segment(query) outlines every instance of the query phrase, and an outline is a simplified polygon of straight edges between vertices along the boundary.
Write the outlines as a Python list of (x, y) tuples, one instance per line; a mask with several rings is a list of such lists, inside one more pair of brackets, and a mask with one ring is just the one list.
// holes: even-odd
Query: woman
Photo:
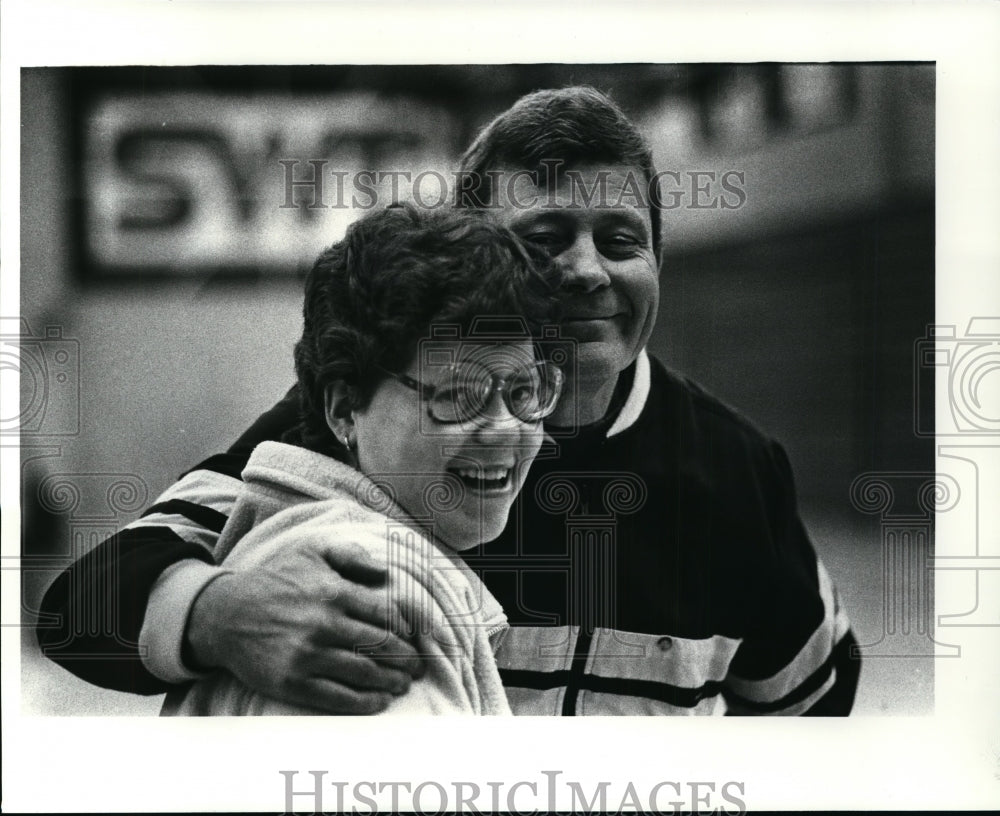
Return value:
[[(344, 240), (321, 254), (306, 281), (303, 336), (296, 346), (295, 361), (301, 399), (301, 423), (291, 439), (259, 445), (243, 473), (244, 489), (217, 545), (216, 559), (236, 571), (254, 571), (281, 550), (332, 541), (361, 546), (390, 567), (391, 608), (402, 609), (428, 669), (386, 712), (508, 714), (509, 710), (492, 655), (507, 624), (502, 609), (456, 553), (497, 537), (505, 526), (510, 507), (542, 442), (542, 420), (554, 409), (563, 379), (558, 368), (542, 360), (532, 339), (552, 316), (554, 301), (545, 260), (528, 252), (512, 234), (475, 214), (397, 207), (370, 215), (351, 226)], [(233, 676), (219, 672), (168, 698), (164, 714), (318, 714), (253, 692)]]

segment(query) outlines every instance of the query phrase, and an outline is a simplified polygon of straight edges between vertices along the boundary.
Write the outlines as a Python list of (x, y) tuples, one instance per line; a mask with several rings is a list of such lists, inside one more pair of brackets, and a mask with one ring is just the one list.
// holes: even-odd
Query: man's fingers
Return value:
[(323, 678), (330, 679), (358, 690), (389, 692), (396, 695), (404, 693), (409, 689), (411, 678), (410, 674), (385, 664), (379, 663), (366, 656), (359, 655), (348, 649), (333, 648), (323, 650), (316, 655), (312, 668), (311, 674)]
[(395, 634), (379, 626), (352, 619), (345, 619), (337, 628), (316, 632), (314, 643), (318, 646), (332, 646), (347, 649), (356, 654), (367, 657), (380, 664), (406, 673), (413, 677), (420, 677), (424, 671), (423, 663), (415, 647)]
[(299, 689), (291, 696), (293, 702), (331, 713), (343, 715), (367, 715), (379, 713), (387, 708), (393, 698), (392, 694), (382, 691), (364, 691), (355, 689), (324, 677), (311, 677), (303, 681)]
[(362, 648), (358, 650), (362, 656), (366, 656), (380, 665), (393, 668), (415, 679), (423, 676), (425, 671), (424, 658), (412, 645), (397, 639), (398, 643), (388, 640), (372, 648)]
[(402, 614), (397, 604), (391, 598), (387, 588), (355, 587), (348, 593), (341, 593), (337, 598), (342, 609), (353, 618), (404, 637), (410, 631), (408, 623)]
[(356, 650), (366, 654), (376, 651), (382, 655), (398, 655), (407, 656), (416, 654), (415, 648), (393, 633), (386, 630), (383, 625), (375, 625), (348, 617), (338, 620), (336, 627), (317, 629), (310, 640), (317, 646), (332, 646)]
[(366, 622), (395, 634), (407, 641), (415, 641), (415, 634), (425, 618), (415, 606), (415, 598), (403, 599), (386, 587), (355, 587), (351, 593), (343, 593), (338, 599), (342, 609), (357, 620)]
[(420, 677), (423, 673), (422, 661), (412, 643), (412, 624), (406, 620), (401, 609), (389, 596), (385, 589), (362, 587), (355, 587), (352, 592), (343, 594), (338, 600), (341, 608), (357, 622), (370, 625), (379, 630), (379, 636), (353, 642), (345, 645), (361, 647), (361, 651), (381, 663), (404, 672), (413, 677)]
[(360, 546), (329, 545), (323, 547), (321, 553), (324, 560), (328, 565), (344, 578), (353, 582), (373, 586), (378, 586), (386, 583), (388, 574), (386, 566), (377, 562)]

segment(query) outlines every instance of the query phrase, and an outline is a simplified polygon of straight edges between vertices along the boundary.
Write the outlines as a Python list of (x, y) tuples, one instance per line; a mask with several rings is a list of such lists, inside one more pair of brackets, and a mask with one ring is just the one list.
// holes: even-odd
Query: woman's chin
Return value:
[(509, 510), (509, 506), (506, 512), (499, 514), (495, 512), (485, 513), (481, 517), (468, 519), (461, 523), (456, 524), (457, 519), (449, 519), (447, 523), (438, 523), (436, 531), (437, 537), (445, 544), (452, 549), (459, 552), (471, 549), (483, 543), (489, 542), (499, 537), (506, 525)]

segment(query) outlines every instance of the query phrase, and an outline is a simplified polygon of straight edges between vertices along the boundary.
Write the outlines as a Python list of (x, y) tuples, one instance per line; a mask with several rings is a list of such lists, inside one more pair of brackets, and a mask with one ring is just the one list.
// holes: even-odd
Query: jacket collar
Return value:
[(607, 432), (606, 437), (610, 438), (630, 428), (638, 419), (646, 403), (650, 388), (650, 363), (647, 351), (642, 349), (636, 361), (636, 369), (631, 390), (616, 419)]
[(264, 441), (255, 448), (242, 474), (243, 481), (269, 484), (300, 495), (305, 498), (318, 501), (345, 495), (372, 509), (397, 518), (406, 515), (381, 487), (357, 470), (330, 457), (294, 445), (273, 441)]

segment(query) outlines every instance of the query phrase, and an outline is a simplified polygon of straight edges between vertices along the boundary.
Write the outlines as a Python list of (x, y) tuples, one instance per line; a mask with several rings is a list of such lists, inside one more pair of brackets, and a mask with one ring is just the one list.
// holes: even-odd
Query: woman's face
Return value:
[[(437, 390), (436, 406), (423, 394), (393, 377), (383, 380), (366, 409), (353, 412), (359, 468), (370, 478), (390, 488), (397, 502), (416, 520), (449, 546), (459, 551), (496, 538), (504, 529), (511, 505), (541, 444), (542, 422), (525, 422), (511, 415), (502, 395), (505, 383), (522, 376), (536, 361), (530, 342), (500, 343), (437, 341), (422, 344), (419, 352), (406, 370), (395, 372)], [(491, 382), (495, 386), (480, 416), (444, 424), (429, 415), (429, 410), (442, 416), (454, 403), (454, 388), (462, 386), (466, 371), (481, 384)], [(517, 400), (517, 391), (509, 391), (511, 401)]]

